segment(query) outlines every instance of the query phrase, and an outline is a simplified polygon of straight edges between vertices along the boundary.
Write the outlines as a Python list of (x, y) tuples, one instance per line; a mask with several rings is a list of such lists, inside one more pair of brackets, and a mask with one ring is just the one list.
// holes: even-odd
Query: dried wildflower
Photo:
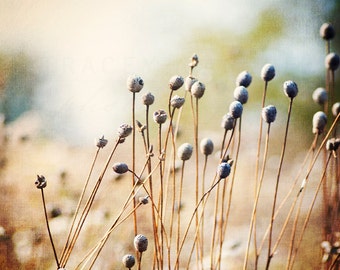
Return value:
[(205, 90), (205, 86), (202, 82), (198, 81), (197, 81), (192, 85), (191, 90), (191, 94), (195, 97), (199, 99), (200, 98), (204, 95)]
[(127, 80), (127, 87), (129, 91), (136, 93), (136, 92), (140, 92), (144, 85), (144, 82), (141, 77), (134, 75), (133, 76), (129, 76)]
[(193, 149), (192, 145), (188, 143), (184, 143), (178, 148), (177, 153), (178, 157), (182, 160), (185, 161), (190, 159), (192, 155)]
[(139, 201), (140, 203), (145, 205), (148, 204), (149, 201), (148, 200), (149, 197), (147, 196), (143, 197), (139, 197)]
[(128, 137), (131, 133), (132, 131), (132, 127), (128, 124), (121, 124), (118, 129), (118, 135), (120, 138), (124, 138)]
[(332, 108), (332, 112), (333, 116), (337, 117), (336, 116), (340, 113), (340, 102), (337, 102), (333, 104)]
[(330, 70), (334, 71), (338, 69), (340, 61), (339, 55), (333, 52), (330, 52), (325, 58), (325, 67)]
[(263, 120), (267, 122), (269, 124), (275, 121), (277, 113), (276, 107), (272, 105), (268, 105), (262, 109), (262, 116)]
[(271, 64), (267, 64), (265, 65), (264, 65), (261, 71), (261, 78), (265, 81), (267, 82), (272, 80), (275, 76), (275, 69), (273, 65)]
[(136, 250), (137, 251), (142, 253), (143, 252), (147, 250), (148, 244), (148, 240), (144, 235), (140, 234), (136, 236), (135, 235), (134, 242), (134, 246)]
[(147, 127), (140, 122), (141, 121), (135, 120), (135, 122), (138, 128), (139, 132), (143, 132)]
[(248, 92), (246, 88), (247, 87), (241, 86), (237, 86), (234, 91), (234, 96), (235, 100), (239, 101), (241, 104), (245, 104), (248, 100)]
[(320, 35), (323, 39), (328, 40), (330, 40), (334, 38), (335, 34), (335, 30), (333, 26), (329, 23), (323, 23), (320, 28)]
[(328, 96), (327, 92), (325, 88), (319, 87), (313, 91), (312, 97), (313, 101), (320, 105), (323, 105), (328, 100)]
[(234, 101), (230, 104), (229, 108), (229, 112), (231, 116), (235, 119), (239, 118), (240, 117), (241, 117), (243, 110), (243, 105), (238, 101)]
[(334, 138), (330, 138), (332, 139), (327, 140), (326, 145), (326, 149), (329, 151), (336, 151), (338, 148), (340, 144), (340, 139), (336, 138), (338, 139)]
[(169, 81), (169, 85), (170, 89), (174, 91), (179, 89), (184, 84), (184, 80), (182, 76), (176, 75), (172, 77), (171, 77)]
[(191, 59), (191, 63), (189, 64), (190, 68), (191, 66), (192, 68), (197, 66), (199, 62), (198, 55), (196, 54), (194, 54)]
[(214, 149), (214, 145), (211, 139), (207, 138), (205, 138), (201, 140), (200, 145), (200, 149), (202, 154), (206, 156), (211, 155)]
[(177, 109), (181, 107), (182, 107), (183, 103), (184, 104), (185, 100), (186, 99), (178, 96), (178, 95), (174, 95), (176, 96), (172, 97), (171, 102), (170, 100), (171, 105), (173, 108), (177, 108)]
[(105, 136), (100, 137), (102, 138), (96, 139), (96, 140), (95, 142), (97, 147), (99, 148), (103, 148), (107, 145), (108, 141), (108, 140), (103, 137)]
[(185, 85), (185, 90), (191, 92), (192, 85), (196, 82), (197, 82), (197, 79), (191, 76), (189, 76), (185, 78), (184, 87)]
[(298, 87), (296, 83), (293, 81), (289, 80), (284, 82), (283, 87), (284, 92), (287, 97), (291, 98), (291, 99), (296, 97), (298, 93)]
[(315, 134), (319, 134), (323, 133), (325, 127), (327, 123), (327, 117), (325, 113), (321, 111), (319, 111), (315, 113), (313, 117), (313, 127), (312, 132)]
[(252, 78), (251, 74), (247, 71), (243, 71), (240, 73), (239, 74), (236, 79), (236, 86), (242, 86), (247, 87), (251, 84), (252, 80)]
[(227, 130), (232, 130), (234, 128), (235, 118), (229, 113), (228, 113), (224, 115), (222, 119), (221, 126), (223, 128)]
[(135, 258), (134, 256), (130, 254), (127, 254), (123, 256), (122, 261), (122, 262), (125, 267), (130, 269), (131, 268), (135, 265)]
[(40, 175), (37, 175), (37, 180), (35, 181), (35, 185), (38, 189), (42, 189), (46, 187), (47, 186), (47, 182), (44, 176), (42, 175), (38, 176)]
[(153, 104), (154, 102), (155, 97), (154, 96), (152, 93), (149, 92), (145, 94), (142, 97), (142, 101), (144, 105), (149, 106)]
[(155, 111), (153, 115), (153, 118), (156, 123), (161, 124), (165, 123), (165, 122), (167, 118), (167, 113), (163, 110), (160, 109), (160, 110)]
[(127, 164), (119, 162), (116, 163), (112, 165), (114, 166), (112, 167), (114, 171), (115, 172), (119, 174), (123, 174), (127, 172), (129, 169), (127, 165)]
[(227, 162), (223, 162), (219, 164), (217, 171), (217, 173), (219, 177), (219, 179), (222, 179), (228, 177), (230, 173), (231, 169), (231, 167), (229, 163)]

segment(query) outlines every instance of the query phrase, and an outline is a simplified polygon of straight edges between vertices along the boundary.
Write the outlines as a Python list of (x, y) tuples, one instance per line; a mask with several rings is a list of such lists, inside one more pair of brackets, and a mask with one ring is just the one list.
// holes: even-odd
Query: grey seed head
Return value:
[(199, 99), (200, 98), (204, 95), (205, 90), (205, 86), (202, 82), (198, 81), (194, 82), (194, 83), (191, 88), (191, 93), (194, 97)]
[(214, 145), (211, 139), (207, 138), (205, 138), (201, 140), (200, 145), (200, 149), (202, 154), (206, 156), (211, 155), (214, 149)]
[(127, 172), (129, 170), (127, 164), (119, 162), (115, 163), (114, 162), (112, 169), (113, 167), (114, 172), (118, 173), (119, 174), (123, 174)]
[(224, 115), (222, 119), (221, 126), (223, 128), (227, 130), (232, 130), (234, 128), (235, 118), (229, 113), (228, 113)]
[(38, 176), (40, 175), (37, 175), (37, 180), (35, 181), (35, 185), (38, 189), (42, 189), (46, 187), (47, 186), (47, 182), (44, 176), (42, 175)]
[(140, 92), (142, 89), (144, 85), (144, 82), (141, 77), (134, 75), (130, 76), (129, 76), (127, 80), (127, 87), (129, 91), (134, 92)]
[(334, 38), (335, 34), (335, 30), (333, 26), (329, 23), (323, 23), (320, 28), (320, 36), (325, 40), (330, 40)]
[(312, 122), (313, 122), (313, 127), (312, 132), (315, 134), (319, 134), (323, 133), (325, 127), (327, 123), (327, 117), (325, 113), (321, 111), (319, 111), (314, 114)]
[(199, 61), (198, 55), (196, 54), (194, 54), (191, 58), (191, 63), (188, 65), (191, 67), (196, 67), (198, 65)]
[(128, 137), (131, 133), (132, 131), (132, 127), (128, 124), (121, 124), (118, 129), (118, 135), (120, 138), (124, 138)]
[(275, 76), (275, 67), (271, 64), (268, 64), (264, 65), (261, 71), (261, 77), (263, 80), (267, 82), (272, 80)]
[(179, 89), (184, 84), (184, 80), (182, 76), (176, 75), (172, 77), (171, 77), (169, 81), (169, 86), (171, 90), (175, 90), (174, 91)]
[(268, 105), (262, 109), (262, 116), (263, 120), (269, 124), (275, 121), (277, 113), (276, 107), (272, 105)]
[(179, 97), (178, 95), (174, 95), (176, 96), (172, 97), (171, 102), (170, 100), (171, 105), (173, 108), (177, 108), (177, 109), (183, 106), (184, 102), (185, 102), (185, 98)]
[(248, 89), (247, 91), (246, 87), (242, 86), (237, 86), (234, 91), (234, 96), (235, 100), (239, 101), (241, 104), (245, 104), (248, 100)]
[(141, 252), (141, 253), (147, 250), (148, 244), (148, 240), (144, 235), (140, 234), (139, 233), (136, 237), (135, 235), (134, 242), (134, 246), (136, 250), (136, 251)]
[(219, 179), (222, 179), (228, 177), (230, 173), (231, 169), (231, 167), (229, 163), (227, 162), (223, 162), (219, 164), (217, 169), (217, 173), (219, 177)]
[(296, 83), (294, 81), (288, 80), (283, 83), (283, 88), (284, 92), (287, 97), (291, 98), (291, 99), (296, 97), (298, 93), (298, 87)]
[(185, 78), (184, 87), (185, 85), (185, 90), (191, 92), (192, 85), (197, 81), (197, 79), (191, 76), (189, 76)]
[(339, 55), (333, 52), (332, 52), (328, 54), (327, 55), (325, 58), (325, 67), (330, 70), (334, 71), (338, 69), (340, 61)]
[(235, 119), (239, 118), (240, 117), (241, 117), (243, 110), (243, 105), (238, 101), (234, 101), (230, 104), (229, 108), (229, 112), (231, 116)]
[(130, 254), (127, 254), (123, 256), (122, 261), (123, 265), (127, 268), (132, 268), (135, 264), (135, 258), (134, 256)]
[(320, 105), (326, 104), (325, 103), (328, 99), (328, 95), (326, 89), (322, 87), (319, 87), (313, 91), (312, 98), (314, 102)]
[(247, 71), (243, 71), (240, 73), (239, 74), (236, 79), (236, 86), (242, 86), (247, 87), (251, 84), (252, 80), (252, 78), (251, 74)]
[(152, 93), (149, 92), (145, 94), (142, 97), (142, 101), (144, 105), (149, 106), (153, 104), (154, 102), (155, 97), (154, 96)]
[(160, 109), (160, 110), (155, 111), (153, 115), (153, 118), (156, 123), (161, 124), (165, 123), (165, 122), (167, 119), (167, 114), (164, 110)]
[(104, 136), (103, 136), (100, 138), (96, 139), (95, 143), (98, 148), (103, 148), (107, 145), (108, 141), (108, 140), (104, 138)]
[(335, 118), (340, 112), (340, 102), (337, 102), (333, 104), (332, 109), (332, 113)]
[(149, 200), (148, 202), (149, 197), (147, 196), (143, 197), (139, 197), (139, 202), (144, 205), (148, 204)]
[(183, 143), (178, 149), (177, 152), (177, 156), (183, 161), (189, 160), (191, 157), (193, 152), (193, 148), (191, 144), (187, 143)]

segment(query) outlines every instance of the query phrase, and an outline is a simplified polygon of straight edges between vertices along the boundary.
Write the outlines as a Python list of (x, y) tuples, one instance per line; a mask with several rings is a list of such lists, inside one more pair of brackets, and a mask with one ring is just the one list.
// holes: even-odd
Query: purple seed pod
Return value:
[(320, 28), (320, 36), (325, 40), (330, 40), (334, 38), (335, 34), (335, 30), (333, 26), (329, 23), (323, 23)]
[(264, 65), (261, 71), (261, 78), (265, 81), (267, 82), (272, 80), (275, 76), (275, 69), (273, 65), (271, 64), (267, 64), (265, 65)]
[(154, 96), (152, 93), (148, 92), (148, 93), (143, 95), (142, 97), (142, 101), (144, 105), (149, 106), (153, 104), (154, 102), (155, 97)]
[(129, 136), (130, 135), (132, 131), (132, 127), (130, 125), (126, 124), (123, 124), (119, 126), (118, 131), (118, 135), (120, 138), (124, 138)]
[(135, 264), (135, 258), (134, 256), (130, 254), (127, 254), (123, 256), (122, 261), (123, 265), (127, 268), (131, 269)]
[(251, 84), (252, 80), (252, 78), (251, 74), (247, 71), (243, 71), (240, 73), (239, 74), (236, 79), (236, 86), (242, 86), (247, 87)]
[(167, 119), (167, 113), (163, 110), (160, 109), (160, 110), (155, 111), (153, 115), (153, 118), (156, 123), (161, 124), (165, 123), (165, 122)]
[(201, 82), (197, 81), (192, 85), (191, 89), (191, 93), (194, 97), (199, 99), (200, 98), (204, 95), (205, 89), (205, 85)]
[(241, 117), (243, 110), (243, 104), (242, 106), (241, 102), (238, 101), (234, 101), (230, 104), (229, 109), (229, 113), (234, 119), (238, 119), (237, 118)]
[(211, 139), (207, 138), (205, 138), (201, 140), (200, 145), (200, 149), (202, 154), (206, 156), (211, 155), (214, 149), (214, 145)]
[(112, 169), (113, 167), (114, 172), (118, 173), (119, 174), (123, 174), (127, 172), (129, 170), (127, 164), (119, 162), (115, 163), (114, 162)]
[(183, 77), (179, 76), (180, 75), (176, 75), (172, 77), (171, 77), (169, 81), (169, 85), (170, 89), (174, 91), (179, 89), (183, 85), (184, 81)]
[(191, 144), (187, 143), (183, 143), (178, 149), (177, 152), (177, 156), (183, 161), (189, 160), (191, 157), (193, 152), (193, 148)]
[(312, 132), (315, 134), (322, 134), (327, 123), (327, 117), (325, 113), (321, 111), (319, 111), (315, 113), (313, 117), (313, 127)]
[(105, 136), (100, 137), (102, 138), (96, 139), (95, 143), (98, 148), (103, 148), (107, 145), (108, 141), (108, 140), (103, 137)]
[(320, 105), (324, 105), (327, 101), (328, 100), (328, 96), (327, 92), (325, 88), (319, 87), (313, 91), (312, 98), (314, 102)]
[(276, 107), (272, 105), (268, 105), (262, 109), (262, 116), (263, 120), (269, 124), (275, 121), (277, 113)]
[(330, 52), (325, 58), (325, 67), (330, 70), (334, 71), (338, 69), (340, 61), (339, 55), (333, 52)]
[(177, 95), (176, 95), (173, 97), (172, 98), (170, 102), (172, 107), (175, 108), (180, 109), (178, 108), (182, 107), (185, 101), (185, 98), (180, 97)]
[(284, 92), (287, 97), (291, 98), (291, 99), (296, 97), (298, 93), (298, 87), (296, 83), (293, 81), (289, 80), (284, 82), (283, 87)]
[(340, 112), (340, 102), (337, 102), (333, 104), (332, 109), (332, 113), (334, 117), (338, 117), (337, 116)]
[(136, 236), (135, 235), (134, 242), (134, 246), (136, 250), (137, 251), (141, 253), (146, 251), (148, 246), (148, 240), (144, 235), (140, 234)]
[(133, 76), (129, 76), (127, 80), (127, 87), (129, 91), (134, 92), (140, 92), (142, 89), (144, 85), (144, 82), (141, 77), (134, 75)]
[(189, 76), (185, 78), (184, 87), (185, 85), (185, 90), (191, 92), (192, 85), (197, 81), (197, 79), (191, 76)]
[(227, 162), (223, 162), (219, 164), (217, 169), (217, 173), (219, 177), (219, 179), (222, 179), (228, 177), (230, 173), (231, 169), (231, 167), (229, 163)]
[(239, 101), (241, 104), (245, 104), (248, 100), (248, 89), (247, 91), (246, 87), (242, 86), (237, 86), (234, 91), (234, 96), (235, 100)]
[(42, 189), (46, 187), (47, 186), (47, 182), (44, 176), (42, 175), (38, 176), (40, 175), (37, 175), (37, 180), (35, 181), (35, 185), (38, 189)]
[(235, 118), (229, 113), (228, 113), (224, 115), (222, 119), (221, 126), (223, 128), (227, 130), (232, 130), (234, 128)]

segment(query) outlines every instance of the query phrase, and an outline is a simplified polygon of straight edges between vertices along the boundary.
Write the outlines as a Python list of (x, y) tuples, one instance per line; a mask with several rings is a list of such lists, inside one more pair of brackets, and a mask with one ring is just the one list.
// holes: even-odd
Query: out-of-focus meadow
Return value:
[[(211, 137), (218, 145), (223, 133), (219, 124), (233, 98), (236, 76), (243, 70), (248, 70), (253, 78), (243, 116), (243, 140), (239, 173), (236, 180), (233, 207), (229, 221), (230, 231), (227, 239), (224, 269), (240, 269), (245, 251), (247, 231), (251, 212), (253, 189), (252, 185), (261, 99), (263, 88), (260, 72), (263, 64), (270, 63), (276, 67), (276, 77), (270, 85), (267, 100), (278, 108), (278, 117), (272, 128), (272, 138), (268, 164), (268, 175), (274, 175), (280, 153), (283, 136), (288, 101), (282, 93), (282, 82), (293, 79), (300, 88), (293, 109), (284, 174), (285, 178), (293, 178), (312, 140), (312, 115), (321, 108), (312, 101), (312, 92), (318, 87), (325, 85), (325, 45), (319, 34), (321, 24), (329, 20), (340, 33), (338, 1), (319, 0), (287, 1), (216, 0), (210, 1), (174, 1), (166, 3), (159, 1), (17, 1), (1, 0), (0, 5), (0, 109), (2, 125), (0, 131), (0, 269), (55, 269), (52, 250), (47, 235), (40, 195), (34, 184), (37, 174), (43, 174), (48, 180), (46, 191), (47, 208), (51, 219), (51, 228), (58, 250), (62, 248), (67, 230), (95, 151), (92, 140), (103, 135), (113, 142), (119, 125), (131, 121), (131, 96), (126, 87), (126, 78), (131, 74), (139, 74), (145, 82), (143, 91), (150, 91), (157, 97), (152, 111), (162, 108), (167, 109), (169, 78), (176, 74), (187, 76), (190, 57), (196, 52), (200, 60), (195, 74), (205, 85), (207, 90), (200, 106), (200, 138)], [(95, 205), (70, 264), (74, 265), (100, 236), (106, 222), (111, 220), (129, 190), (122, 178), (109, 171), (95, 201)], [(132, 249), (133, 230), (127, 226), (114, 235), (103, 251), (96, 269), (122, 269), (121, 256)], [(320, 210), (316, 209), (311, 221), (312, 227), (305, 235), (310, 241), (303, 244), (303, 251), (296, 264), (297, 269), (316, 269), (322, 258), (322, 251), (316, 251), (322, 239), (316, 234)], [(180, 141), (190, 138), (191, 114), (189, 110), (183, 112)], [(265, 230), (268, 218), (265, 199), (259, 206), (259, 216), (264, 215), (265, 221), (259, 220), (258, 227)], [(113, 160), (130, 162), (130, 154), (120, 149)], [(273, 186), (268, 179), (262, 196), (272, 199)], [(285, 257), (273, 261), (273, 269), (281, 269)], [(145, 116), (141, 103), (136, 108), (137, 119)], [(332, 44), (333, 50), (340, 50), (338, 34)], [(140, 216), (141, 229), (151, 223)], [(186, 183), (185, 190), (190, 193), (190, 183)], [(105, 162), (104, 153), (98, 162)], [(335, 85), (340, 85), (337, 74)], [(96, 168), (94, 174), (99, 174), (100, 170)], [(288, 189), (283, 183), (283, 190)]]

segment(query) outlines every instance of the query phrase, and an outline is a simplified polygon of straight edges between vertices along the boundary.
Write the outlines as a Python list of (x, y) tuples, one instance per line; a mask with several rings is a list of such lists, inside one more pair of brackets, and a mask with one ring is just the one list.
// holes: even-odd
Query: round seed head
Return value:
[(148, 204), (149, 201), (148, 200), (149, 197), (147, 196), (143, 197), (139, 197), (139, 201), (140, 203), (145, 205)]
[(113, 164), (113, 168), (114, 172), (115, 172), (119, 174), (123, 174), (127, 172), (129, 170), (127, 164), (119, 162)]
[(251, 84), (252, 80), (252, 78), (251, 74), (247, 71), (243, 71), (240, 73), (239, 74), (236, 79), (236, 86), (242, 86), (247, 87)]
[(325, 88), (319, 87), (313, 91), (312, 98), (316, 104), (323, 105), (328, 100), (328, 96), (327, 92)]
[(224, 115), (222, 119), (221, 126), (223, 128), (227, 130), (232, 130), (234, 128), (235, 118), (229, 113), (228, 113)]
[(127, 80), (127, 87), (129, 91), (134, 92), (140, 92), (144, 85), (144, 82), (141, 77), (134, 75), (130, 76), (129, 76)]
[(170, 100), (171, 105), (173, 108), (177, 108), (177, 109), (181, 107), (182, 107), (183, 103), (184, 104), (185, 100), (186, 99), (178, 96), (178, 95), (174, 95), (176, 96), (172, 97), (171, 102)]
[(335, 34), (335, 30), (333, 26), (329, 23), (323, 23), (320, 28), (320, 35), (323, 39), (328, 40), (330, 40), (334, 38)]
[(131, 268), (135, 265), (135, 258), (134, 256), (130, 254), (127, 254), (123, 256), (122, 261), (122, 262), (125, 267), (130, 269)]
[(265, 65), (264, 65), (261, 71), (261, 78), (265, 81), (267, 82), (272, 80), (275, 76), (275, 69), (273, 65), (271, 64), (267, 64)]
[(156, 123), (161, 124), (165, 123), (165, 122), (167, 119), (167, 113), (163, 110), (160, 109), (160, 110), (155, 111), (153, 115), (153, 118)]
[(148, 240), (144, 235), (140, 234), (136, 236), (135, 235), (134, 242), (134, 246), (136, 250), (137, 251), (142, 253), (143, 252), (147, 250), (148, 244)]
[(97, 147), (99, 148), (103, 148), (107, 145), (108, 141), (108, 140), (103, 137), (105, 136), (100, 137), (102, 138), (96, 139), (96, 140), (95, 142)]
[(174, 91), (179, 89), (183, 85), (184, 81), (183, 77), (179, 76), (180, 75), (176, 75), (172, 77), (171, 77), (169, 81), (169, 86), (171, 90), (175, 90)]
[(267, 122), (268, 124), (274, 122), (276, 118), (277, 112), (276, 107), (272, 105), (268, 105), (262, 109), (262, 116), (263, 120)]
[(327, 69), (334, 71), (338, 69), (340, 61), (339, 55), (333, 52), (332, 52), (328, 54), (325, 59), (325, 65)]
[(130, 135), (132, 131), (132, 127), (128, 124), (123, 124), (119, 126), (118, 131), (118, 135), (120, 138), (124, 138), (129, 136)]
[(313, 117), (313, 128), (312, 130), (314, 134), (319, 134), (323, 133), (325, 127), (327, 123), (327, 117), (325, 113), (321, 111), (319, 111), (315, 113)]
[(196, 54), (194, 54), (191, 59), (191, 63), (188, 65), (191, 67), (196, 67), (198, 65), (199, 61), (198, 55)]
[(231, 116), (235, 119), (239, 118), (240, 117), (241, 117), (243, 110), (243, 105), (238, 101), (234, 101), (230, 104), (229, 108), (229, 112)]
[(340, 112), (340, 102), (337, 102), (333, 104), (332, 109), (332, 113), (335, 118)]
[(290, 81), (285, 81), (283, 85), (283, 89), (286, 96), (292, 99), (296, 97), (298, 93), (298, 88), (297, 84), (293, 81), (289, 80)]
[(220, 179), (222, 179), (228, 177), (230, 173), (231, 169), (231, 167), (229, 163), (227, 162), (224, 162), (220, 163), (217, 169), (217, 172)]
[(191, 88), (191, 94), (195, 97), (199, 99), (200, 98), (204, 95), (205, 89), (205, 85), (201, 82), (198, 81), (194, 82), (194, 83)]
[(190, 159), (192, 155), (193, 149), (192, 145), (188, 143), (184, 143), (178, 148), (177, 153), (178, 157), (182, 160), (185, 161)]
[(201, 140), (200, 145), (200, 149), (202, 154), (206, 156), (211, 155), (214, 149), (214, 145), (211, 139), (207, 138), (205, 138)]
[(155, 97), (154, 96), (152, 93), (149, 92), (145, 94), (142, 97), (142, 101), (144, 105), (149, 106), (153, 104), (154, 102)]
[(191, 92), (192, 85), (198, 80), (194, 78), (195, 77), (189, 76), (185, 78), (184, 87), (185, 85), (185, 90)]
[(248, 93), (247, 89), (243, 86), (237, 86), (234, 91), (234, 96), (235, 100), (239, 101), (241, 104), (245, 104), (247, 102), (248, 98)]
[(37, 180), (35, 181), (35, 185), (38, 189), (42, 189), (46, 187), (47, 186), (47, 182), (44, 176), (42, 175), (38, 176), (40, 175), (37, 175)]

